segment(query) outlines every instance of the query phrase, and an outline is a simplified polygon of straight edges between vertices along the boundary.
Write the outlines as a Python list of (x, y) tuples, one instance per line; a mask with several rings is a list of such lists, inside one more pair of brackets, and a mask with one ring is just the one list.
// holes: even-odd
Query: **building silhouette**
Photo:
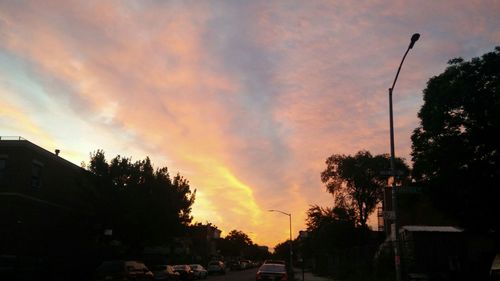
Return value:
[(63, 276), (65, 271), (72, 271), (72, 267), (82, 265), (77, 261), (84, 260), (89, 261), (88, 257), (92, 256), (96, 245), (95, 241), (98, 237), (97, 228), (94, 221), (93, 205), (95, 193), (92, 186), (89, 173), (84, 169), (60, 157), (59, 150), (52, 153), (20, 137), (0, 137), (0, 255), (10, 258), (16, 265), (19, 271), (28, 268), (35, 271), (41, 271), (51, 280), (57, 279), (55, 275)]

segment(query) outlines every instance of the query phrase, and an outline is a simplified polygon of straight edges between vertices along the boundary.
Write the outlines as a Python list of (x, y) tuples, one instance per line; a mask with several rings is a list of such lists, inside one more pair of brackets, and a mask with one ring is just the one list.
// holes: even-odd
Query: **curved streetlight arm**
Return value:
[(293, 252), (292, 229), (292, 217), (291, 213), (287, 213), (279, 210), (270, 209), (269, 212), (278, 212), (285, 215), (289, 216), (289, 231), (290, 239), (289, 237), (290, 245), (290, 269), (293, 270)]
[(410, 49), (412, 49), (416, 41), (420, 38), (420, 34), (418, 33), (416, 33), (412, 35), (410, 43), (403, 57), (399, 66), (395, 77), (392, 85), (390, 89), (389, 90), (391, 94), (394, 88), (398, 77), (402, 66), (405, 59)]
[(389, 90), (392, 94), (392, 92), (394, 88), (398, 77), (402, 66), (405, 59), (410, 49), (410, 47), (409, 46), (405, 53), (402, 59), (398, 69), (392, 85), (390, 89)]
[(272, 212), (278, 212), (288, 216), (292, 216), (290, 215), (292, 214), (288, 213), (278, 210), (271, 209), (267, 211)]

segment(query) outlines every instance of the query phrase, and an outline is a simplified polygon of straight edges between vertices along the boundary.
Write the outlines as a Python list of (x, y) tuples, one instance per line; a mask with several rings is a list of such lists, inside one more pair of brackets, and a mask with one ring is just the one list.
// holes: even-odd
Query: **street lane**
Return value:
[(229, 271), (224, 275), (210, 275), (207, 279), (207, 281), (254, 281), (255, 279), (258, 268), (252, 268), (254, 269), (250, 269), (238, 271)]

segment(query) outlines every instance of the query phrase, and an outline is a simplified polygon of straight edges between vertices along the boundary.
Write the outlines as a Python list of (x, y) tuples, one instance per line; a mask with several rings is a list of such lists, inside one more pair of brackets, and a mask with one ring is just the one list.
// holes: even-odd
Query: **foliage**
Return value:
[[(380, 155), (372, 156), (370, 152), (366, 151), (359, 151), (355, 156), (334, 154), (326, 159), (327, 168), (321, 174), (321, 181), (326, 184), (327, 191), (331, 193), (335, 198), (335, 205), (345, 210), (349, 214), (354, 214), (359, 225), (365, 228), (367, 227), (366, 222), (369, 216), (383, 197), (383, 190), (387, 183), (387, 176), (382, 176), (382, 171), (389, 171), (390, 163), (389, 155)], [(407, 178), (409, 173), (409, 169), (402, 159), (397, 158), (395, 162), (396, 169), (403, 172), (403, 177)]]
[(236, 248), (240, 248), (241, 249), (245, 247), (253, 244), (253, 243), (249, 236), (243, 232), (238, 230), (233, 230), (229, 232), (229, 234), (224, 238), (233, 244)]
[(88, 170), (95, 176), (96, 186), (98, 186), (99, 200), (98, 214), (106, 228), (113, 229), (114, 239), (122, 241), (132, 247), (140, 248), (145, 245), (161, 245), (166, 239), (180, 235), (191, 221), (191, 207), (194, 202), (196, 190), (191, 192), (188, 180), (177, 173), (172, 179), (167, 168), (154, 169), (149, 158), (132, 163), (130, 158), (125, 158), (118, 155), (110, 161), (106, 161), (104, 150), (99, 150), (91, 154)]
[(371, 266), (371, 260), (377, 247), (381, 240), (380, 233), (371, 231), (364, 227), (357, 225), (354, 210), (338, 206), (331, 208), (312, 205), (307, 212), (307, 216), (306, 223), (308, 227), (308, 236), (294, 241), (294, 249), (299, 252), (306, 266), (312, 267), (313, 271), (319, 274), (327, 275), (331, 275), (338, 279), (351, 279), (362, 280), (359, 276), (370, 276)]
[(267, 258), (270, 254), (266, 247), (262, 247), (257, 244), (254, 244), (250, 237), (245, 233), (239, 230), (231, 230), (226, 237), (219, 240), (219, 247), (223, 255), (227, 257), (240, 258), (245, 258), (253, 260), (262, 260)]
[(328, 207), (324, 208), (317, 205), (311, 205), (307, 212), (306, 224), (308, 228), (308, 231), (312, 231), (317, 230), (321, 228), (326, 225), (338, 222), (346, 223), (352, 225), (353, 228), (356, 220), (354, 210), (341, 207), (337, 207), (331, 208)]
[[(288, 265), (290, 258), (290, 240), (288, 240), (283, 242), (279, 243), (274, 247), (274, 251), (273, 255), (274, 259), (284, 260)], [(297, 248), (296, 247), (296, 241), (292, 241), (292, 250)], [(293, 251), (296, 252), (296, 250)]]
[(468, 62), (460, 58), (451, 60), (447, 69), (441, 74), (430, 79), (424, 92), (424, 103), (418, 115), (421, 120), (420, 126), (414, 130), (412, 137), (412, 154), (414, 165), (414, 176), (422, 185), (426, 185), (435, 204), (450, 215), (455, 217), (466, 227), (476, 230), (500, 230), (500, 223), (497, 206), (500, 195), (499, 181), (500, 177), (500, 156), (499, 152), (500, 140), (500, 72), (500, 46), (495, 51), (485, 54), (480, 58), (474, 58)]

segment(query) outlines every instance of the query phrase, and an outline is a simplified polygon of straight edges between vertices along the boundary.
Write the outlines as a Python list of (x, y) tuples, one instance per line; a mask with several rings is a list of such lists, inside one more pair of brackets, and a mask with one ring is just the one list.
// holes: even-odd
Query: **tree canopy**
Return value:
[(246, 258), (255, 260), (259, 260), (266, 259), (270, 254), (267, 248), (254, 243), (248, 235), (242, 231), (234, 229), (230, 231), (227, 236), (219, 240), (219, 247), (223, 255), (227, 257), (234, 258)]
[(421, 121), (420, 126), (415, 129), (412, 136), (412, 159), (414, 163), (414, 178), (428, 187), (429, 193), (436, 205), (459, 220), (466, 227), (478, 230), (499, 230), (498, 206), (500, 170), (500, 156), (499, 152), (500, 138), (500, 47), (496, 47), (494, 51), (485, 54), (481, 57), (465, 61), (461, 58), (450, 60), (447, 69), (441, 74), (430, 79), (424, 92), (424, 103), (418, 115)]
[[(354, 213), (358, 224), (362, 227), (366, 227), (367, 218), (373, 211), (382, 198), (384, 188), (387, 184), (387, 176), (382, 175), (382, 172), (389, 170), (390, 162), (388, 155), (380, 155), (372, 156), (370, 152), (366, 151), (360, 151), (353, 156), (349, 155), (334, 154), (326, 159), (327, 168), (321, 174), (321, 181), (326, 184), (327, 191), (331, 193), (335, 198), (335, 205)], [(396, 169), (401, 171), (404, 177), (409, 176), (409, 169), (402, 159), (398, 158), (395, 160)]]
[(107, 228), (113, 229), (114, 238), (124, 242), (133, 247), (139, 248), (145, 245), (161, 245), (166, 239), (181, 235), (192, 219), (191, 214), (191, 208), (194, 202), (196, 190), (191, 191), (189, 181), (179, 174), (171, 177), (166, 167), (154, 169), (148, 156), (143, 160), (132, 162), (130, 158), (123, 157), (119, 155), (109, 161), (106, 160), (104, 151), (99, 150), (91, 154), (88, 170), (95, 176), (98, 200), (98, 214)]

